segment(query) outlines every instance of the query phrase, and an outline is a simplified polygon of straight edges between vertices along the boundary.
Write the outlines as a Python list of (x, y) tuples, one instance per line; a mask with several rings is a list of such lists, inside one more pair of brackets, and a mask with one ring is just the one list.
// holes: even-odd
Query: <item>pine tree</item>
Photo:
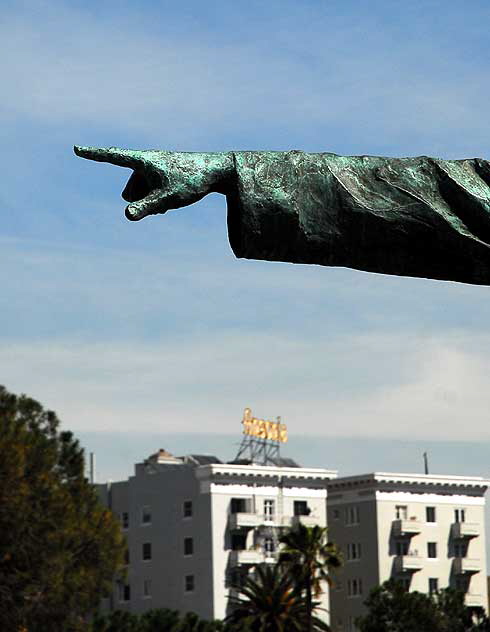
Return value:
[(118, 524), (110, 512), (99, 503), (96, 492), (84, 476), (84, 452), (70, 431), (59, 432), (59, 420), (54, 412), (45, 410), (37, 401), (23, 395), (16, 396), (0, 386), (0, 630), (36, 632), (47, 630), (51, 632), (84, 629), (84, 618), (96, 608), (103, 593), (110, 588), (113, 574), (123, 567), (125, 543)]

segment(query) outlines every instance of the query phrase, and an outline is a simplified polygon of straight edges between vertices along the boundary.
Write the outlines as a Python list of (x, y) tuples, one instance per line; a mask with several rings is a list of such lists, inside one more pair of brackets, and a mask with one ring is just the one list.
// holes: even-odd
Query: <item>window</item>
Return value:
[(347, 595), (353, 597), (362, 595), (362, 581), (359, 577), (354, 579), (349, 579), (347, 582)]
[(454, 546), (454, 556), (457, 557), (466, 557), (467, 553), (467, 544), (463, 543), (455, 543)]
[(409, 592), (410, 587), (411, 579), (410, 577), (403, 577), (396, 581), (398, 581), (398, 582), (402, 587), (404, 591)]
[(403, 540), (404, 541), (397, 541), (396, 544), (396, 554), (399, 556), (405, 556), (409, 554), (409, 544), (408, 542)]
[(458, 523), (464, 523), (465, 521), (465, 509), (455, 509), (454, 514), (455, 512), (455, 522)]
[(437, 558), (437, 543), (435, 542), (428, 542), (427, 545), (427, 557), (430, 558)]
[(143, 543), (142, 547), (143, 561), (147, 561), (152, 559), (152, 547), (151, 543), (147, 542)]
[(356, 619), (354, 616), (350, 615), (349, 616), (347, 622), (347, 632), (356, 632), (357, 629), (355, 623)]
[(352, 506), (354, 507), (350, 507), (346, 508), (345, 513), (345, 521), (346, 525), (352, 525), (357, 524), (360, 522), (359, 515), (359, 507), (357, 506)]
[(231, 587), (240, 588), (243, 586), (248, 575), (248, 572), (246, 568), (239, 567), (235, 567), (228, 570), (226, 577), (227, 580), (226, 585)]
[(273, 538), (267, 537), (264, 541), (264, 550), (266, 554), (273, 554), (275, 551), (275, 546)]
[(436, 508), (434, 507), (426, 507), (426, 522), (431, 523), (435, 523), (436, 521)]
[(121, 515), (122, 529), (128, 529), (129, 527), (129, 513), (127, 512), (123, 512)]
[(236, 533), (231, 535), (231, 546), (232, 550), (245, 550), (246, 548), (246, 535), (244, 534), (240, 534)]
[(428, 582), (429, 584), (429, 594), (432, 594), (437, 592), (438, 590), (438, 578), (429, 578)]
[(407, 518), (407, 506), (405, 505), (398, 505), (395, 507), (396, 519), (406, 520)]
[(142, 509), (142, 524), (150, 524), (152, 520), (151, 510), (150, 506), (143, 506)]
[(250, 499), (244, 498), (231, 498), (230, 510), (232, 514), (241, 513), (251, 513), (251, 504)]
[(266, 521), (270, 521), (274, 519), (275, 509), (275, 501), (272, 499), (267, 499), (265, 500), (264, 501), (264, 517)]
[(295, 500), (294, 503), (294, 515), (297, 516), (306, 516), (310, 514), (311, 512), (310, 508), (308, 506), (307, 501), (301, 500)]
[(125, 602), (130, 601), (130, 586), (129, 584), (125, 584), (121, 582), (122, 583), (118, 583), (118, 597), (120, 602)]
[(193, 513), (193, 506), (192, 501), (188, 500), (183, 502), (183, 517), (186, 518), (192, 517)]
[(151, 596), (151, 580), (149, 579), (145, 579), (143, 583), (143, 598), (150, 598)]
[(184, 555), (188, 556), (193, 555), (193, 538), (191, 537), (185, 537), (184, 540)]
[(190, 592), (194, 591), (195, 587), (194, 575), (186, 575), (185, 578), (185, 592)]
[(334, 509), (333, 512), (333, 518), (334, 520), (338, 520), (340, 517), (340, 510), (338, 509)]
[(124, 561), (126, 565), (128, 565), (130, 561), (130, 557), (129, 548), (126, 548), (124, 554)]
[(360, 559), (361, 555), (361, 544), (359, 543), (348, 543), (347, 546), (347, 560), (349, 561), (356, 560)]
[(464, 577), (457, 577), (455, 581), (455, 586), (456, 590), (460, 592), (467, 593), (469, 588), (469, 579)]

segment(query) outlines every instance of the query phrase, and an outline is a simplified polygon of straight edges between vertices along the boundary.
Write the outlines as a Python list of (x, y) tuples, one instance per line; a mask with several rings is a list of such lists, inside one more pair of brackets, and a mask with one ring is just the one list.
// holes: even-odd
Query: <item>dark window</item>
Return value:
[(123, 512), (121, 522), (122, 520), (122, 528), (124, 529), (128, 529), (129, 527), (129, 513), (127, 512)]
[(246, 513), (250, 512), (250, 503), (249, 499), (243, 498), (231, 498), (230, 510), (232, 514), (241, 513)]
[(244, 534), (232, 534), (231, 539), (231, 546), (232, 550), (244, 550), (246, 547), (246, 535)]
[(148, 506), (144, 506), (142, 509), (142, 523), (145, 524), (150, 524), (152, 520), (151, 512), (151, 508)]
[(437, 543), (435, 542), (428, 542), (427, 545), (428, 554), (428, 558), (437, 558)]
[(340, 510), (336, 509), (334, 509), (333, 512), (333, 517), (336, 521), (337, 520), (340, 518)]
[(227, 585), (232, 587), (239, 588), (243, 586), (246, 579), (249, 573), (246, 568), (233, 567), (235, 568), (231, 568), (227, 574)]
[(119, 600), (122, 601), (130, 601), (130, 585), (128, 584), (119, 584)]
[(435, 507), (426, 507), (426, 522), (433, 523), (437, 522), (436, 521), (436, 511)]
[(193, 538), (191, 537), (188, 537), (184, 538), (184, 555), (193, 555)]
[(469, 579), (462, 577), (457, 577), (455, 581), (455, 587), (457, 591), (465, 593), (468, 592), (469, 586)]
[(152, 558), (152, 547), (151, 543), (143, 543), (143, 560), (151, 560)]
[(305, 516), (309, 515), (311, 511), (309, 507), (308, 506), (307, 501), (294, 501), (294, 515), (297, 516)]
[(432, 594), (438, 591), (438, 578), (429, 578), (429, 594)]
[(185, 518), (192, 517), (193, 513), (193, 508), (192, 501), (184, 501), (183, 506), (183, 517)]
[(190, 592), (194, 591), (195, 585), (194, 579), (194, 575), (186, 575), (185, 578), (185, 590), (186, 592)]
[(267, 537), (264, 542), (264, 549), (267, 554), (271, 554), (275, 552), (275, 546), (273, 538)]
[(464, 523), (465, 521), (465, 510), (463, 509), (455, 509), (455, 522), (458, 523)]
[(345, 508), (345, 521), (346, 525), (350, 525), (359, 524), (360, 520), (359, 507), (357, 506), (353, 506)]
[(128, 565), (130, 560), (130, 557), (129, 550), (127, 547), (125, 550), (124, 556), (125, 564)]
[(408, 542), (404, 541), (397, 541), (396, 544), (396, 554), (402, 556), (408, 555), (409, 547), (409, 546)]
[(403, 577), (398, 580), (404, 591), (409, 592), (410, 587), (411, 579), (410, 577)]
[(348, 543), (347, 546), (347, 560), (353, 560), (360, 559), (361, 555), (361, 544), (359, 543)]

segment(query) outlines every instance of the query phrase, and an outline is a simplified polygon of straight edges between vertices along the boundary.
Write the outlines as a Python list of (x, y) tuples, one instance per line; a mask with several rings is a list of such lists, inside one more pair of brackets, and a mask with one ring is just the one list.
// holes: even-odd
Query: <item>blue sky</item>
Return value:
[(306, 465), (336, 467), (348, 474), (359, 469), (420, 469), (422, 451), (429, 445), (437, 471), (488, 475), (490, 304), (488, 288), (309, 266), (235, 260), (227, 241), (224, 198), (216, 194), (191, 207), (131, 224), (124, 217), (120, 194), (130, 172), (78, 159), (72, 154), (72, 144), (184, 150), (295, 149), (402, 156), (424, 154), (452, 158), (490, 156), (489, 96), (490, 4), (476, 0), (468, 7), (457, 1), (375, 2), (282, 1), (254, 2), (3, 2), (0, 29), (2, 79), (1, 234), (3, 303), (0, 318), (2, 382), (13, 392), (27, 392), (58, 412), (66, 427), (78, 432), (87, 448), (97, 450), (101, 478), (117, 478), (130, 473), (133, 462), (160, 446), (176, 452), (201, 450), (231, 456), (239, 436), (242, 409), (249, 405), (260, 417), (282, 415), (290, 430), (288, 453)]

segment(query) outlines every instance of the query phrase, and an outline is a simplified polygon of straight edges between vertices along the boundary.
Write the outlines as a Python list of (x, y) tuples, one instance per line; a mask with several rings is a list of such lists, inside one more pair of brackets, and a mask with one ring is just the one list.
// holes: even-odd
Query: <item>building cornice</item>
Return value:
[(416, 474), (402, 473), (379, 472), (365, 474), (345, 477), (340, 477), (328, 482), (327, 486), (329, 490), (337, 490), (364, 487), (376, 488), (390, 486), (401, 488), (413, 488), (418, 487), (436, 490), (441, 490), (441, 488), (462, 488), (478, 490), (483, 493), (490, 485), (490, 481), (482, 477), (475, 477), (448, 475)]
[(230, 478), (234, 479), (241, 478), (259, 478), (266, 479), (268, 478), (277, 480), (278, 478), (287, 479), (319, 480), (328, 481), (337, 476), (337, 471), (320, 468), (305, 468), (287, 467), (267, 466), (251, 464), (250, 465), (230, 464), (212, 464), (196, 467), (196, 478), (203, 479)]

